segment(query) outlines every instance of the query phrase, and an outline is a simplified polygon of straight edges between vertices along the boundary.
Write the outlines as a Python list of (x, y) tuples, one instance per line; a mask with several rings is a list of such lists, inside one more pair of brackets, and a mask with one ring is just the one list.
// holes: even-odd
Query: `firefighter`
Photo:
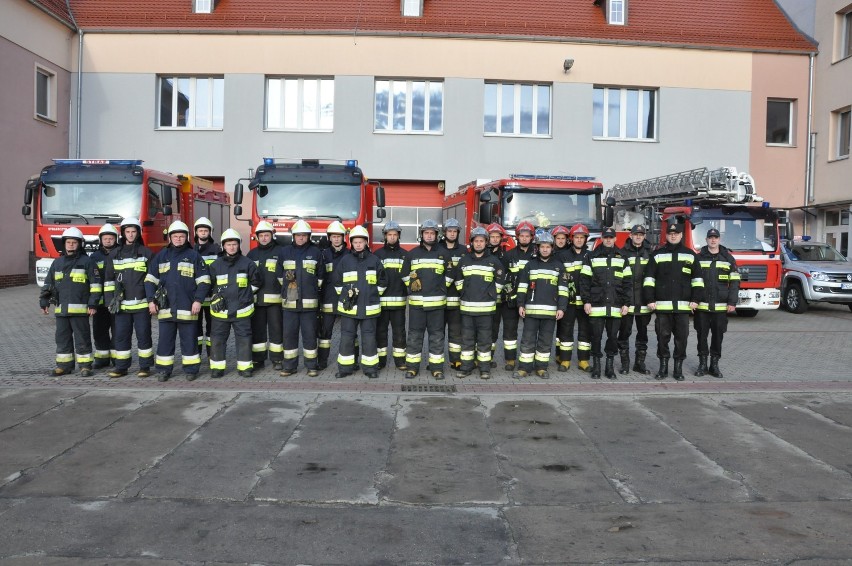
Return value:
[(506, 267), (506, 283), (503, 288), (502, 295), (502, 303), (499, 310), (503, 325), (504, 370), (513, 371), (516, 365), (518, 341), (518, 330), (520, 319), (517, 298), (517, 286), (520, 273), (534, 254), (535, 250), (533, 243), (535, 228), (529, 221), (521, 221), (516, 228), (516, 247), (504, 253), (503, 261)]
[(656, 312), (655, 327), (657, 335), (660, 366), (654, 378), (660, 380), (667, 378), (670, 355), (669, 342), (674, 334), (674, 368), (672, 376), (677, 381), (683, 381), (682, 365), (686, 355), (686, 349), (689, 330), (689, 316), (703, 299), (704, 284), (701, 275), (700, 267), (696, 253), (682, 244), (683, 232), (683, 225), (676, 222), (675, 217), (671, 217), (666, 228), (666, 244), (653, 252), (649, 260), (643, 286), (643, 298), (650, 310)]
[[(194, 248), (202, 257), (208, 267), (213, 263), (222, 252), (220, 244), (215, 241), (213, 237), (213, 226), (211, 221), (205, 217), (201, 217), (194, 223)], [(206, 347), (209, 359), (211, 347), (210, 329), (211, 325), (210, 298), (208, 295), (205, 299), (202, 305), (202, 312), (198, 319), (197, 325), (198, 329), (198, 337), (199, 353)]]
[(558, 256), (568, 247), (568, 236), (569, 230), (564, 226), (558, 225), (551, 229), (550, 233), (554, 239), (554, 255)]
[(252, 327), (251, 318), (255, 309), (255, 295), (263, 283), (263, 275), (252, 260), (241, 254), (241, 235), (235, 230), (229, 228), (222, 233), (220, 239), (223, 253), (208, 267), (212, 290), (210, 310), (212, 316), (211, 337), (211, 349), (209, 360), (212, 378), (219, 378), (224, 375), (226, 367), (225, 357), (228, 338), (232, 327), (235, 337), (238, 375), (245, 378), (252, 377), (253, 368), (252, 357)]
[(512, 377), (523, 378), (534, 372), (541, 379), (549, 379), (548, 367), (557, 321), (563, 317), (568, 304), (568, 281), (567, 274), (560, 260), (554, 255), (554, 237), (546, 231), (539, 234), (536, 242), (537, 246), (536, 254), (529, 259), (519, 274), (517, 296), (519, 317), (524, 319), (523, 333), (521, 343), (518, 367)]
[(460, 307), (462, 323), (462, 340), (461, 365), (456, 374), (456, 378), (465, 378), (474, 371), (474, 351), (479, 369), (481, 379), (490, 379), (492, 353), (491, 322), (497, 309), (497, 301), (505, 279), (505, 266), (498, 257), (487, 250), (488, 232), (480, 226), (470, 231), (471, 251), (462, 257), (454, 274), (455, 285), (460, 294)]
[(642, 300), (642, 292), (645, 272), (653, 247), (646, 239), (646, 230), (644, 226), (637, 224), (632, 227), (628, 240), (621, 249), (622, 254), (627, 258), (631, 268), (633, 289), (627, 315), (621, 318), (618, 338), (621, 366), (620, 371), (623, 375), (629, 372), (630, 358), (629, 354), (630, 338), (634, 324), (636, 328), (634, 371), (641, 374), (650, 374), (645, 362), (648, 345), (648, 327), (651, 317), (651, 312)]
[(381, 310), (380, 297), (387, 287), (387, 279), (381, 260), (369, 251), (369, 234), (363, 226), (355, 226), (350, 233), (351, 253), (344, 256), (334, 274), (333, 283), (339, 295), (337, 310), (341, 318), (341, 335), (338, 359), (338, 372), (335, 378), (343, 378), (354, 373), (356, 361), (355, 347), (356, 337), (360, 327), (360, 366), (368, 378), (377, 378), (379, 361), (376, 338), (376, 324)]
[(258, 245), (247, 254), (248, 258), (254, 262), (261, 274), (262, 283), (257, 295), (257, 300), (254, 313), (251, 318), (252, 334), (252, 355), (253, 369), (263, 368), (267, 357), (272, 361), (273, 370), (282, 371), (283, 350), (282, 303), (281, 286), (277, 278), (278, 262), (283, 250), (276, 242), (273, 225), (267, 221), (260, 221), (255, 228), (255, 235)]
[(418, 375), (422, 356), (424, 333), (428, 334), (428, 369), (435, 379), (444, 379), (444, 317), (447, 300), (447, 289), (453, 280), (449, 269), (450, 255), (447, 250), (438, 245), (439, 226), (434, 220), (426, 219), (419, 228), (419, 245), (409, 252), (410, 273), (404, 274), (403, 279), (407, 286), (409, 294), (409, 325), (406, 350), (405, 377), (409, 379), (414, 378)]
[[(698, 335), (698, 346), (699, 366), (694, 375), (702, 376), (708, 373), (717, 378), (724, 377), (719, 367), (723, 337), (727, 329), (727, 315), (735, 311), (740, 287), (740, 276), (735, 259), (729, 250), (720, 244), (720, 233), (718, 229), (712, 228), (707, 231), (706, 238), (707, 245), (702, 247), (698, 255), (704, 287), (705, 299), (698, 304), (693, 323)], [(710, 357), (709, 370), (707, 365), (708, 353)], [(712, 334), (710, 344), (708, 349), (708, 337)]]
[(131, 365), (132, 351), (132, 338), (135, 330), (137, 343), (139, 363), (138, 377), (149, 377), (154, 360), (153, 342), (151, 324), (145, 281), (154, 253), (145, 246), (141, 232), (141, 224), (137, 218), (125, 218), (120, 225), (121, 236), (118, 247), (105, 264), (105, 287), (110, 290), (105, 294), (105, 301), (114, 315), (114, 328), (115, 366), (109, 373), (110, 378), (118, 378), (126, 376)]
[[(488, 240), (486, 250), (503, 264), (505, 273), (508, 269), (505, 258), (504, 241), (507, 234), (504, 228), (498, 223), (495, 222), (488, 225), (486, 229), (488, 236)], [(492, 338), (490, 367), (495, 367), (496, 365), (494, 358), (502, 320), (503, 297), (501, 291), (501, 295), (497, 297), (497, 306), (491, 320), (492, 324), (491, 335)]]
[[(102, 293), (96, 312), (92, 318), (92, 334), (94, 342), (94, 360), (93, 369), (98, 369), (106, 367), (112, 364), (115, 351), (113, 341), (114, 317), (106, 305)], [(112, 224), (106, 223), (99, 229), (99, 246), (90, 256), (96, 265), (100, 281), (106, 282), (105, 274), (107, 260), (117, 249), (118, 231)], [(104, 294), (115, 290), (104, 285)]]
[[(447, 289), (447, 306), (445, 310), (445, 318), (447, 345), (450, 367), (457, 370), (461, 364), (460, 358), (462, 337), (461, 316), (459, 305), (459, 296), (454, 284)], [(461, 225), (457, 219), (449, 218), (444, 223), (443, 236), (440, 240), (439, 245), (449, 252), (449, 258), (452, 270), (456, 268), (460, 259), (468, 251), (459, 241)]]
[(381, 312), (377, 322), (376, 336), (378, 347), (379, 370), (386, 366), (388, 355), (388, 326), (392, 327), (392, 356), (397, 369), (405, 368), (405, 354), (406, 340), (405, 317), (407, 291), (403, 279), (403, 274), (410, 273), (410, 267), (407, 251), (401, 248), (399, 242), (402, 230), (399, 224), (389, 220), (383, 227), (384, 245), (376, 251), (375, 255), (381, 262), (387, 278), (387, 288), (381, 298)]
[(280, 377), (288, 377), (297, 373), (298, 363), (299, 337), (301, 333), (304, 363), (309, 377), (315, 377), (319, 375), (318, 356), (318, 337), (317, 323), (323, 284), (327, 276), (321, 250), (311, 240), (312, 228), (306, 221), (299, 219), (291, 226), (292, 243), (283, 248), (279, 262), (277, 277), (281, 286), (283, 313), (283, 331), (284, 357)]
[(88, 317), (94, 315), (102, 294), (102, 284), (94, 261), (83, 251), (84, 239), (82, 232), (76, 226), (65, 230), (61, 236), (62, 254), (52, 262), (40, 294), (39, 304), (43, 314), (48, 315), (50, 303), (55, 305), (55, 317), (56, 367), (50, 374), (54, 376), (60, 376), (72, 373), (76, 363), (80, 368), (82, 377), (92, 376), (92, 343)]
[(197, 326), (204, 299), (208, 296), (211, 283), (208, 266), (201, 256), (189, 243), (189, 227), (181, 221), (175, 221), (168, 227), (167, 234), (169, 243), (150, 263), (145, 281), (149, 313), (158, 316), (159, 335), (156, 358), (159, 382), (167, 381), (171, 376), (174, 364), (175, 342), (178, 335), (180, 339), (183, 369), (189, 382), (197, 378), (200, 368), (200, 357), (197, 339)]
[(585, 256), (578, 283), (578, 293), (584, 300), (584, 313), (589, 316), (592, 333), (591, 353), (593, 361), (591, 371), (591, 379), (601, 378), (601, 340), (605, 328), (607, 337), (604, 350), (606, 357), (604, 375), (609, 379), (617, 379), (614, 367), (614, 357), (618, 350), (617, 336), (621, 317), (628, 313), (632, 292), (632, 277), (629, 262), (615, 245), (616, 232), (611, 226), (602, 230), (602, 244)]
[[(333, 284), (326, 284), (322, 290), (322, 305), (318, 324), (318, 369), (323, 371), (327, 367), (335, 321), (337, 320), (336, 305), (339, 300)], [(325, 269), (324, 280), (330, 282), (333, 277), (333, 272), (339, 264), (344, 255), (348, 254), (349, 250), (345, 241), (346, 229), (340, 221), (334, 221), (327, 227), (327, 235), (330, 246), (322, 251), (322, 261)]]
[(574, 327), (576, 322), (578, 328), (577, 337), (577, 351), (578, 367), (583, 371), (590, 372), (591, 328), (589, 318), (584, 309), (584, 299), (578, 291), (578, 283), (583, 261), (588, 252), (586, 244), (590, 233), (587, 227), (582, 224), (576, 224), (569, 231), (568, 237), (569, 245), (557, 254), (568, 274), (569, 282), (569, 304), (564, 317), (557, 324), (557, 331), (558, 349), (557, 360), (559, 364), (558, 371), (565, 372), (569, 370), (574, 346)]

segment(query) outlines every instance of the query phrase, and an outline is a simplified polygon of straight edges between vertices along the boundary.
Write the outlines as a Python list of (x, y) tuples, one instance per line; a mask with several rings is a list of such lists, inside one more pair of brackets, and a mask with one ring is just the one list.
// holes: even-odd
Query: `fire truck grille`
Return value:
[(743, 265), (739, 267), (742, 282), (765, 282), (767, 279), (767, 265)]

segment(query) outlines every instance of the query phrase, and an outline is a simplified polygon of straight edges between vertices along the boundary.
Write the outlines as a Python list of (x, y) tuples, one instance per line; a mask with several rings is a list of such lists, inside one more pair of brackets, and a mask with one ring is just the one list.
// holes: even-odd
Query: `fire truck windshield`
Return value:
[(41, 197), (41, 217), (44, 222), (67, 222), (72, 219), (95, 223), (118, 221), (125, 217), (140, 217), (141, 193), (139, 184), (91, 183), (54, 183), (42, 186)]
[(697, 249), (705, 244), (704, 234), (711, 228), (719, 229), (721, 236), (720, 243), (727, 248), (736, 251), (776, 251), (777, 245), (777, 223), (771, 218), (757, 217), (745, 211), (728, 214), (702, 211), (702, 223), (696, 227), (694, 242)]
[(600, 193), (576, 193), (564, 191), (532, 191), (526, 189), (503, 193), (503, 227), (513, 228), (523, 221), (532, 222), (535, 226), (544, 228), (560, 225), (569, 227), (577, 223), (582, 223), (592, 230), (601, 230), (601, 216)]
[(262, 217), (319, 218), (330, 218), (344, 220), (357, 219), (361, 208), (361, 184), (276, 183), (268, 183), (258, 187), (257, 191), (256, 206), (257, 214)]

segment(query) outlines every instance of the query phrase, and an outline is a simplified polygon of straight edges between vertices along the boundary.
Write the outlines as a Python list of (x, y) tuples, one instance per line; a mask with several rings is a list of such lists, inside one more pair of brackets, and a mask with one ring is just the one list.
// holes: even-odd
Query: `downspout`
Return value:
[(79, 159), (81, 156), (81, 127), (82, 111), (81, 107), (82, 101), (82, 71), (83, 55), (82, 53), (84, 32), (78, 28), (78, 49), (77, 92), (76, 115), (76, 127), (75, 158)]
[[(808, 144), (806, 158), (806, 177), (805, 196), (803, 205), (806, 209), (808, 205), (814, 198), (814, 164), (816, 133), (812, 131), (813, 123), (813, 106), (815, 63), (815, 53), (809, 54), (809, 76), (807, 130), (808, 134)], [(807, 233), (807, 227), (808, 215), (806, 211), (803, 217), (803, 234)]]

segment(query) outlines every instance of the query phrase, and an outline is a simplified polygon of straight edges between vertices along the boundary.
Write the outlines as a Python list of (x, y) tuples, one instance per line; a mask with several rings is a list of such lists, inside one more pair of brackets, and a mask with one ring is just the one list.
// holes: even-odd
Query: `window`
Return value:
[(423, 14), (423, 0), (402, 0), (402, 15), (405, 17), (421, 17)]
[(193, 11), (196, 13), (212, 13), (213, 9), (214, 0), (193, 0)]
[(626, 19), (626, 10), (627, 0), (608, 0), (607, 5), (607, 22), (611, 25), (625, 25)]
[(551, 89), (549, 85), (500, 83), (485, 83), (484, 98), (484, 133), (491, 134), (513, 136), (550, 136), (551, 101), (550, 96)]
[(34, 86), (35, 98), (34, 104), (35, 108), (35, 117), (47, 121), (56, 122), (57, 92), (56, 83), (57, 79), (55, 73), (43, 67), (37, 65), (35, 69), (35, 84)]
[(597, 138), (628, 140), (656, 140), (657, 91), (648, 89), (595, 87), (593, 93), (593, 136)]
[(211, 77), (160, 77), (159, 100), (160, 111), (159, 128), (211, 129), (221, 129), (223, 125), (224, 79)]
[(789, 100), (782, 100), (768, 99), (767, 104), (766, 143), (772, 145), (793, 145), (792, 128), (794, 121), (794, 102)]
[(852, 56), (852, 10), (841, 15), (842, 19), (841, 22), (841, 48), (840, 59)]
[(317, 78), (267, 78), (266, 129), (331, 131), (333, 127), (334, 107), (334, 80)]
[(423, 133), (441, 133), (443, 125), (443, 82), (424, 80), (419, 81), (403, 80), (377, 80), (375, 90), (375, 113), (374, 130), (378, 132)]
[(848, 158), (850, 151), (850, 108), (847, 108), (833, 112), (834, 130), (836, 137), (834, 158)]

